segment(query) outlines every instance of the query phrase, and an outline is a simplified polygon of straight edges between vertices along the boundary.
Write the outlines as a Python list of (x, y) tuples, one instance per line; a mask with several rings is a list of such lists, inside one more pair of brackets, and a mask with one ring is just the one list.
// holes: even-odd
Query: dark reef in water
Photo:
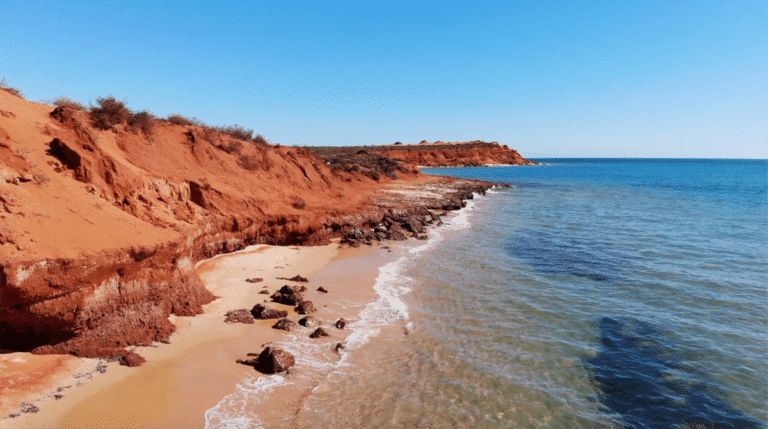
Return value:
[(744, 415), (714, 393), (718, 386), (705, 375), (682, 364), (682, 357), (675, 350), (673, 341), (650, 324), (635, 320), (626, 320), (604, 317), (599, 322), (602, 350), (597, 356), (585, 361), (585, 367), (590, 371), (592, 383), (601, 391), (600, 401), (609, 409), (620, 416), (625, 428), (632, 429), (719, 428), (766, 428), (765, 424)]
[(542, 230), (528, 230), (521, 233), (512, 239), (513, 240), (506, 248), (508, 254), (516, 258), (522, 259), (529, 263), (534, 270), (541, 273), (560, 275), (567, 275), (586, 278), (600, 282), (622, 280), (618, 274), (619, 270), (629, 264), (630, 260), (629, 256), (619, 251), (611, 244), (596, 238), (590, 238), (567, 236)]

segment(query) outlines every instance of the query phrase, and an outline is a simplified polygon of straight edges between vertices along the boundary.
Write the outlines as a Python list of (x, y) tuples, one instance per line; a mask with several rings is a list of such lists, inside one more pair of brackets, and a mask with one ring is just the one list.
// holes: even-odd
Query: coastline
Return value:
[[(252, 246), (236, 253), (221, 255), (198, 263), (196, 269), (207, 288), (220, 298), (205, 306), (205, 314), (193, 317), (172, 317), (179, 328), (171, 337), (171, 343), (134, 349), (148, 360), (139, 368), (129, 368), (93, 359), (81, 359), (65, 356), (29, 356), (35, 359), (64, 359), (69, 363), (49, 382), (46, 390), (55, 390), (66, 386), (83, 367), (102, 365), (102, 373), (95, 373), (80, 386), (62, 391), (63, 397), (39, 399), (34, 404), (40, 411), (0, 420), (0, 427), (44, 427), (52, 424), (64, 428), (113, 427), (203, 427), (206, 423), (206, 411), (217, 405), (222, 398), (236, 391), (238, 383), (245, 379), (265, 377), (249, 367), (234, 362), (249, 353), (261, 351), (263, 343), (283, 341), (291, 335), (305, 335), (309, 332), (289, 333), (270, 328), (275, 320), (256, 320), (253, 325), (224, 323), (224, 314), (232, 309), (251, 307), (269, 297), (257, 293), (265, 287), (271, 293), (290, 281), (280, 280), (298, 274), (308, 278), (308, 296), (319, 308), (316, 317), (321, 320), (332, 337), (315, 341), (328, 346), (325, 359), (339, 359), (330, 352), (332, 345), (343, 340), (350, 333), (330, 327), (339, 315), (353, 323), (365, 305), (377, 296), (373, 289), (380, 266), (391, 259), (381, 246), (339, 249), (337, 244), (316, 247), (300, 247)], [(271, 421), (287, 410), (298, 410), (306, 391), (288, 388), (258, 406), (258, 413)], [(328, 294), (318, 293), (315, 275), (324, 281)], [(306, 372), (299, 357), (293, 374)], [(248, 283), (245, 278), (262, 277), (264, 282)], [(271, 303), (271, 307), (290, 310), (287, 306)], [(289, 319), (301, 317), (290, 311)]]

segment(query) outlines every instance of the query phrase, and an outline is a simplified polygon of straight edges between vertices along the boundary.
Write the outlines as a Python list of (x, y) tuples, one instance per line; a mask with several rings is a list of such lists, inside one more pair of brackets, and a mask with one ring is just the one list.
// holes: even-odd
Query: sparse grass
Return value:
[(133, 130), (142, 131), (147, 137), (151, 137), (155, 125), (156, 117), (148, 111), (140, 111), (142, 112), (135, 113), (130, 116), (127, 121), (129, 126), (133, 128)]
[(116, 125), (126, 122), (132, 115), (129, 109), (126, 107), (124, 102), (116, 100), (111, 94), (108, 98), (97, 98), (97, 102), (99, 106), (91, 106), (90, 109), (94, 126), (101, 129), (107, 130), (112, 128)]
[(0, 90), (3, 90), (16, 96), (23, 98), (23, 95), (22, 91), (16, 88), (12, 87), (9, 86), (5, 77), (4, 76), (0, 82)]

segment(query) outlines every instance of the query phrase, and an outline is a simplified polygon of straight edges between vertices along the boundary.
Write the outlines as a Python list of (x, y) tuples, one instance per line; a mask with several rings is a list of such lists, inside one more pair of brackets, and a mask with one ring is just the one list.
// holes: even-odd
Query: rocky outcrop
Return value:
[(302, 326), (310, 328), (312, 327), (319, 326), (321, 322), (312, 316), (306, 316), (302, 318), (301, 318), (298, 323)]

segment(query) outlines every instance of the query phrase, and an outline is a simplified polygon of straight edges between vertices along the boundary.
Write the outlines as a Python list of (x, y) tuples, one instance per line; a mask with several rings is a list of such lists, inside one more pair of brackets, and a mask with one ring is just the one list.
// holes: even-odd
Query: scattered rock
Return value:
[(278, 320), (272, 327), (272, 328), (282, 330), (284, 330), (289, 332), (296, 327), (296, 322), (286, 318), (285, 318)]
[(136, 367), (142, 365), (146, 359), (134, 352), (130, 352), (119, 357), (119, 364), (124, 366), (131, 367)]
[(338, 329), (344, 329), (347, 324), (347, 321), (343, 318), (341, 318), (335, 322), (334, 326)]
[(260, 294), (269, 294), (268, 290), (265, 289), (258, 292)]
[(328, 290), (322, 286), (321, 286), (317, 288), (317, 291), (323, 293), (328, 293)]
[(266, 374), (273, 374), (288, 371), (288, 369), (295, 365), (295, 358), (292, 354), (281, 349), (269, 346), (262, 351), (256, 359), (241, 360), (237, 360), (238, 363), (254, 367), (257, 370)]
[(337, 343), (333, 348), (333, 350), (335, 353), (340, 354), (341, 349), (345, 349), (345, 346), (341, 343)]
[(244, 281), (251, 283), (255, 283), (262, 282), (263, 280), (263, 278), (249, 278)]
[(20, 409), (22, 413), (36, 413), (40, 411), (38, 407), (33, 404), (29, 402), (22, 402), (20, 405)]
[(251, 313), (255, 319), (278, 319), (286, 317), (288, 314), (288, 312), (283, 310), (278, 310), (265, 306), (261, 304), (256, 304), (251, 311)]
[(419, 240), (427, 240), (428, 238), (429, 237), (425, 234), (421, 234), (423, 235), (416, 235), (416, 238)]
[(311, 301), (303, 301), (296, 307), (295, 311), (299, 314), (305, 315), (308, 314), (316, 312), (316, 309), (314, 305)]
[(286, 280), (297, 282), (304, 282), (304, 283), (308, 282), (308, 279), (299, 275), (297, 275), (291, 278), (289, 278), (281, 277), (277, 279)]
[(318, 327), (315, 331), (311, 333), (309, 337), (312, 338), (328, 337), (329, 335), (322, 327)]
[(240, 309), (236, 310), (233, 310), (226, 313), (225, 323), (237, 323), (254, 324), (254, 316), (249, 310), (245, 309)]
[(300, 319), (298, 323), (302, 326), (310, 328), (312, 327), (319, 326), (321, 322), (312, 316), (306, 316), (301, 319)]

